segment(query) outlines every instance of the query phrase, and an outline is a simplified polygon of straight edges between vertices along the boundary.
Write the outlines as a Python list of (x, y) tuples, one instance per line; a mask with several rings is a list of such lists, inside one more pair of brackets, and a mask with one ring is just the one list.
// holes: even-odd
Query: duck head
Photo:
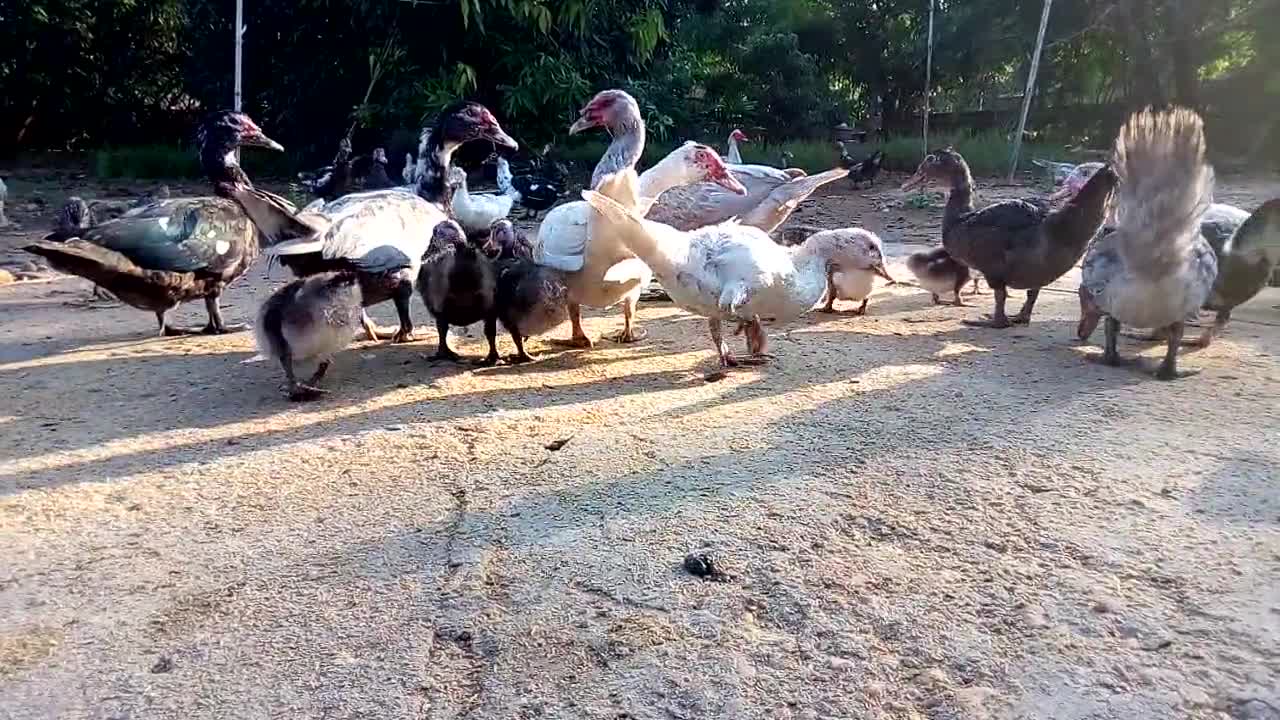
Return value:
[(470, 101), (459, 101), (445, 108), (438, 116), (430, 135), (445, 148), (450, 150), (470, 141), (477, 140), (488, 140), (496, 146), (515, 152), (519, 149), (519, 144), (504, 131), (492, 113), (483, 105)]
[(744, 185), (733, 176), (724, 160), (715, 149), (707, 145), (687, 141), (678, 151), (685, 175), (689, 182), (712, 182), (738, 195), (745, 195), (747, 191)]
[(380, 163), (385, 165), (388, 162), (385, 149), (380, 147), (374, 150), (372, 154), (372, 160), (375, 162)]
[(282, 152), (283, 146), (266, 136), (260, 127), (244, 113), (224, 110), (212, 113), (206, 117), (197, 130), (196, 138), (201, 165), (214, 183), (216, 194), (227, 195), (233, 187), (252, 188), (252, 183), (240, 168), (235, 152), (238, 147), (259, 147)]
[(624, 91), (615, 89), (598, 92), (580, 111), (578, 120), (573, 123), (569, 129), (571, 135), (596, 127), (604, 127), (609, 129), (611, 133), (616, 135), (618, 129), (639, 122), (641, 118), (638, 104), (632, 96)]
[(739, 129), (735, 128), (730, 135), (730, 139), (736, 142), (744, 143), (749, 141), (746, 135)]
[(467, 246), (467, 237), (461, 226), (455, 220), (445, 220), (440, 222), (434, 227), (429, 247), (433, 251), (438, 252), (448, 248), (459, 249)]
[(522, 257), (531, 260), (532, 250), (527, 241), (518, 234), (512, 222), (506, 219), (498, 219), (491, 224), (489, 237), (481, 249), (489, 257), (493, 259), (512, 259)]
[(963, 158), (950, 147), (931, 151), (920, 164), (916, 172), (902, 184), (901, 190), (905, 192), (925, 186), (933, 182), (950, 185), (954, 177), (959, 173), (967, 171)]
[(1097, 171), (1104, 167), (1104, 163), (1096, 162), (1091, 162), (1075, 166), (1065, 177), (1060, 188), (1050, 195), (1049, 200), (1053, 202), (1072, 197), (1079, 193)]

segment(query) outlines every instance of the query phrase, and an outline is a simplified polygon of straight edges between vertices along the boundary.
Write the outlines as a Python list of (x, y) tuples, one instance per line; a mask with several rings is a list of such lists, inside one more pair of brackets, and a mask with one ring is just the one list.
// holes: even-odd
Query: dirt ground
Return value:
[[(966, 308), (936, 307), (915, 287), (879, 288), (865, 317), (814, 314), (768, 330), (777, 363), (707, 382), (714, 360), (704, 322), (661, 302), (642, 305), (643, 343), (564, 352), (535, 339), (536, 364), (483, 369), (429, 363), (434, 331), (405, 346), (354, 343), (329, 373), (330, 396), (315, 404), (289, 404), (278, 393), (279, 367), (254, 362), (251, 334), (157, 340), (149, 313), (80, 306), (90, 284), (73, 277), (0, 286), (0, 718), (560, 718), (659, 719), (1012, 718), (1044, 720), (1280, 717), (1280, 448), (1275, 441), (1280, 387), (1280, 292), (1272, 288), (1241, 310), (1221, 342), (1182, 361), (1201, 374), (1172, 384), (1086, 361), (1100, 350), (1074, 342), (1076, 270), (1043, 294), (1032, 326), (1005, 331), (964, 328), (958, 320), (989, 310), (989, 290)], [(866, 193), (837, 188), (806, 204), (794, 222), (868, 227), (884, 234), (899, 277), (908, 243), (937, 242), (940, 209), (904, 210), (892, 177)], [(10, 176), (10, 216), (22, 225), (0, 233), (0, 258), (47, 225), (67, 178)], [(260, 263), (227, 294), (227, 320), (246, 320), (285, 273)], [(1221, 178), (1218, 199), (1250, 208), (1280, 193), (1278, 181)], [(707, 583), (681, 568), (686, 553), (708, 550), (732, 577)], [(620, 325), (616, 312), (592, 312), (587, 330), (598, 335)], [(484, 351), (475, 331), (454, 347), (475, 358)], [(1121, 351), (1156, 358), (1161, 349), (1127, 340)], [(201, 304), (180, 310), (183, 324), (203, 324)], [(1019, 187), (992, 187), (986, 199), (1027, 192)], [(27, 206), (37, 189), (47, 204)]]

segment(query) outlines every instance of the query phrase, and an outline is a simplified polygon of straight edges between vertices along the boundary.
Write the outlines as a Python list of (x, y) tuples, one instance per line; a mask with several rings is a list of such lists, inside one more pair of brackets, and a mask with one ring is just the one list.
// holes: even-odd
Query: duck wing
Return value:
[(994, 204), (961, 217), (953, 227), (944, 234), (944, 247), (953, 255), (968, 265), (994, 277), (1000, 277), (1013, 261), (1012, 257), (1038, 239), (1039, 231), (1047, 216), (1046, 208), (1025, 200), (1011, 200)]
[(343, 259), (366, 271), (379, 272), (414, 266), (426, 254), (435, 225), (447, 218), (438, 207), (412, 193), (393, 189), (352, 194), (326, 204), (319, 212), (303, 214), (301, 218), (325, 229), (316, 236), (278, 245), (273, 250), (278, 254), (287, 255), (320, 252), (324, 259)]
[(585, 262), (586, 247), (589, 234), (588, 227), (591, 210), (585, 201), (574, 201), (556, 207), (548, 214), (539, 227), (534, 257), (539, 264), (567, 272), (575, 272), (581, 270)]
[(182, 272), (202, 270), (219, 272), (239, 262), (246, 242), (256, 242), (253, 224), (237, 202), (229, 199), (214, 197), (172, 199), (154, 203), (88, 229), (80, 236), (86, 241), (118, 253), (143, 269)]

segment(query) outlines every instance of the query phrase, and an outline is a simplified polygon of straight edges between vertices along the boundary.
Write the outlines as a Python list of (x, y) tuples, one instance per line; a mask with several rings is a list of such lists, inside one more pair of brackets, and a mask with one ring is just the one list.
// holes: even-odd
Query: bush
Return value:
[[(205, 177), (193, 148), (161, 145), (110, 148), (96, 151), (93, 157), (93, 174), (102, 179), (196, 179)], [(294, 177), (296, 164), (293, 158), (287, 154), (252, 148), (241, 151), (241, 162), (249, 177)]]

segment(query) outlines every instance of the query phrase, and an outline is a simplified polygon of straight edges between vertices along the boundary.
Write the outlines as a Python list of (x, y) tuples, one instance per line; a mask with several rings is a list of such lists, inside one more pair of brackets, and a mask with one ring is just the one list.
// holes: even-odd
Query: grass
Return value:
[[(93, 175), (102, 179), (198, 179), (204, 176), (193, 148), (162, 145), (109, 148), (96, 151), (93, 157)], [(293, 177), (295, 162), (285, 154), (253, 148), (248, 148), (241, 151), (241, 160), (246, 172), (252, 177)]]

